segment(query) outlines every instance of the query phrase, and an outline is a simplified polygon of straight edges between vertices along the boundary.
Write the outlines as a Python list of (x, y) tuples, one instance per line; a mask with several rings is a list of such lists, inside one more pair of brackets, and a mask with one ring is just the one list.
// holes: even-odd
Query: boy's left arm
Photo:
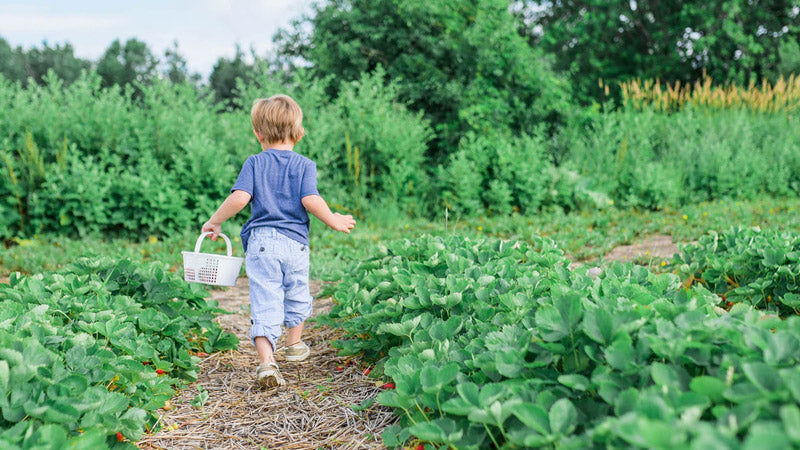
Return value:
[(217, 236), (221, 233), (221, 224), (241, 211), (251, 200), (251, 195), (245, 191), (239, 190), (235, 190), (230, 194), (210, 219), (202, 226), (202, 232), (212, 232), (211, 240), (216, 240)]

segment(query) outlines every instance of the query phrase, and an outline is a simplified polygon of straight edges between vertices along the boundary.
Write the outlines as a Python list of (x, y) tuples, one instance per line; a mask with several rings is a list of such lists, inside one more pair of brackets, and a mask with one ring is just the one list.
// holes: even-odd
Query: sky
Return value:
[(237, 42), (247, 54), (252, 46), (259, 55), (265, 55), (272, 47), (272, 37), (278, 29), (288, 27), (291, 19), (299, 17), (310, 9), (311, 0), (134, 0), (125, 2), (86, 0), (51, 1), (33, 0), (0, 0), (0, 35), (13, 47), (20, 45), (27, 49), (33, 46), (40, 46), (45, 39), (51, 45), (68, 42), (72, 44), (78, 57), (97, 60), (114, 39), (126, 40), (135, 37), (147, 43), (152, 52), (160, 58), (176, 39), (181, 53), (186, 59), (190, 72), (198, 72), (206, 79), (219, 56), (234, 57)]

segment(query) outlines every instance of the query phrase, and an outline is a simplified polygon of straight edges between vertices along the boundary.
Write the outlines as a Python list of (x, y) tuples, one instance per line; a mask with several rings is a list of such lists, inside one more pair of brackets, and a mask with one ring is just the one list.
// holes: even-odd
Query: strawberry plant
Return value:
[(350, 338), (337, 343), (343, 354), (359, 353), (376, 362), (372, 373), (390, 378), (395, 388), (382, 391), (376, 400), (396, 410), (401, 422), (383, 432), (384, 443), (390, 447), (422, 441), (464, 449), (561, 447), (565, 448), (620, 447), (659, 448), (756, 448), (767, 439), (778, 448), (800, 445), (797, 429), (800, 410), (800, 374), (796, 349), (800, 343), (800, 322), (793, 316), (783, 320), (741, 303), (727, 312), (715, 307), (720, 299), (702, 286), (684, 287), (676, 274), (655, 274), (640, 266), (613, 264), (594, 280), (582, 268), (567, 270), (569, 262), (551, 241), (533, 237), (532, 244), (450, 237), (446, 239), (423, 237), (413, 241), (395, 241), (380, 249), (374, 257), (357, 264), (334, 290), (335, 306), (328, 320), (342, 327)]
[(0, 425), (0, 445), (4, 448), (80, 448), (91, 449), (122, 445), (117, 442), (138, 439), (146, 427), (153, 427), (157, 418), (154, 412), (175, 394), (175, 388), (196, 379), (198, 358), (189, 353), (234, 348), (238, 343), (236, 337), (223, 331), (212, 319), (222, 311), (204, 300), (204, 291), (188, 285), (174, 275), (156, 266), (137, 265), (125, 260), (100, 259), (79, 261), (61, 271), (26, 277), (12, 274), (9, 284), (0, 284)]
[(733, 227), (721, 233), (712, 232), (700, 238), (696, 244), (684, 246), (675, 261), (681, 276), (686, 279), (687, 284), (699, 283), (720, 296), (727, 308), (742, 302), (785, 316), (799, 314), (800, 307), (800, 235), (792, 232), (754, 228)]

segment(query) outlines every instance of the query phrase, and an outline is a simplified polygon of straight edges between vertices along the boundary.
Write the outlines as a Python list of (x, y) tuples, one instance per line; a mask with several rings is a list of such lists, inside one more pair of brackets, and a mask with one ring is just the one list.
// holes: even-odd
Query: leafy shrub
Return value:
[(681, 276), (686, 278), (686, 284), (700, 284), (720, 296), (728, 309), (737, 303), (745, 303), (761, 309), (777, 313), (782, 316), (795, 315), (800, 313), (800, 235), (787, 231), (735, 227), (721, 233), (712, 232), (700, 238), (697, 243), (684, 246), (676, 257), (675, 263)]
[(15, 211), (13, 226), (7, 233), (11, 236), (23, 236), (46, 232), (84, 236), (93, 233), (138, 237), (184, 230), (212, 212), (215, 203), (223, 197), (235, 177), (244, 147), (232, 144), (226, 147), (213, 139), (225, 135), (226, 120), (217, 120), (218, 109), (191, 86), (156, 83), (143, 88), (139, 100), (133, 100), (130, 91), (116, 87), (101, 89), (97, 74), (86, 74), (67, 87), (51, 76), (47, 85), (24, 88), (0, 80), (0, 102), (8, 114), (0, 124), (3, 136), (1, 192), (8, 190), (1, 204), (14, 203), (7, 209)]
[(756, 113), (746, 110), (709, 110), (687, 107), (672, 114), (660, 113), (649, 110), (637, 111), (632, 108), (597, 113), (588, 126), (575, 124), (564, 131), (563, 138), (570, 150), (564, 159), (564, 165), (591, 180), (590, 185), (608, 194), (618, 205), (655, 209), (669, 205), (676, 206), (721, 198), (751, 199), (763, 194), (780, 196), (791, 195), (800, 192), (800, 144), (793, 136), (798, 125), (796, 117), (783, 113)]
[(476, 214), (486, 211), (490, 213), (506, 215), (514, 211), (531, 214), (542, 208), (555, 204), (569, 209), (578, 205), (565, 203), (572, 202), (577, 187), (576, 183), (559, 186), (560, 176), (565, 173), (555, 169), (548, 158), (544, 138), (540, 135), (511, 138), (498, 135), (479, 136), (470, 133), (461, 141), (459, 150), (451, 156), (449, 162), (441, 171), (440, 178), (444, 188), (445, 205), (459, 213)]
[[(144, 87), (134, 100), (132, 91), (114, 87), (103, 90), (97, 74), (86, 74), (69, 86), (52, 77), (45, 86), (24, 87), (0, 80), (0, 107), (9, 112), (0, 123), (0, 135), (4, 136), (0, 150), (0, 211), (10, 227), (2, 238), (48, 232), (82, 236), (99, 233), (133, 237), (161, 235), (199, 225), (225, 197), (247, 155), (261, 151), (252, 134), (248, 110), (220, 111), (207, 94), (188, 85), (156, 82)], [(340, 87), (339, 96), (331, 100), (326, 93), (329, 81), (309, 81), (300, 74), (289, 88), (266, 78), (241, 86), (242, 104), (279, 92), (290, 91), (305, 110), (307, 135), (296, 150), (317, 160), (321, 191), (340, 209), (350, 209), (358, 213), (378, 202), (407, 214), (422, 214), (426, 211), (425, 194), (431, 190), (423, 157), (432, 133), (426, 121), (396, 101), (398, 87), (384, 83), (381, 71)]]
[(371, 258), (357, 264), (334, 290), (335, 305), (330, 320), (342, 327), (350, 338), (337, 344), (344, 354), (360, 353), (378, 363), (372, 374), (391, 376), (397, 386), (378, 395), (378, 402), (396, 409), (401, 422), (383, 432), (384, 443), (391, 447), (413, 440), (471, 449), (494, 447), (536, 448), (550, 445), (561, 448), (622, 447), (653, 448), (758, 448), (767, 440), (776, 447), (787, 448), (800, 442), (796, 429), (800, 413), (800, 373), (796, 349), (800, 342), (800, 327), (796, 315), (783, 320), (741, 304), (727, 312), (717, 309), (718, 297), (702, 287), (683, 288), (677, 275), (655, 274), (640, 266), (614, 264), (594, 280), (581, 268), (572, 273), (562, 253), (550, 241), (535, 238), (532, 245), (497, 240), (475, 241), (456, 236), (445, 239), (427, 237), (392, 242)]
[(98, 74), (87, 73), (67, 86), (51, 75), (43, 86), (14, 84), (0, 78), (0, 154), (0, 240), (50, 233), (74, 236), (101, 235), (134, 238), (180, 232), (202, 223), (226, 195), (246, 157), (261, 150), (252, 135), (248, 113), (251, 100), (284, 91), (295, 97), (304, 109), (307, 134), (296, 150), (317, 161), (320, 190), (335, 209), (362, 215), (439, 217), (446, 206), (460, 216), (534, 214), (543, 209), (570, 211), (616, 206), (653, 209), (696, 203), (717, 198), (754, 198), (761, 195), (788, 196), (800, 193), (800, 141), (796, 140), (797, 117), (788, 113), (706, 109), (688, 106), (670, 114), (630, 107), (606, 111), (586, 110), (573, 113), (574, 120), (554, 137), (534, 120), (541, 112), (531, 112), (531, 123), (513, 125), (529, 134), (512, 134), (506, 126), (494, 126), (490, 119), (501, 111), (494, 96), (463, 110), (470, 131), (460, 135), (457, 147), (431, 157), (429, 150), (435, 137), (430, 123), (398, 99), (402, 97), (400, 81), (387, 83), (382, 68), (337, 86), (334, 79), (313, 79), (303, 71), (287, 81), (264, 75), (238, 87), (240, 109), (223, 110), (212, 102), (210, 93), (184, 84), (157, 82), (144, 86), (135, 97), (131, 88), (102, 88)]
[(196, 379), (198, 359), (192, 354), (234, 348), (238, 343), (236, 336), (224, 332), (212, 319), (220, 310), (204, 300), (204, 292), (158, 267), (136, 265), (124, 260), (81, 260), (59, 272), (24, 277), (13, 273), (9, 284), (0, 284), (0, 405), (2, 411), (0, 441), (4, 448), (32, 448), (40, 445), (49, 448), (104, 448), (116, 443), (118, 432), (130, 440), (137, 440), (147, 424), (152, 427), (158, 418), (154, 412), (173, 396), (175, 387)]

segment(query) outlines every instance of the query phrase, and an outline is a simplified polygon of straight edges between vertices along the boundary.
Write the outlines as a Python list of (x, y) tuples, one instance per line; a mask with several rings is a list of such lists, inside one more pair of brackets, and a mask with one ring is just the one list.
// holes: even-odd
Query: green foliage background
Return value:
[(750, 199), (763, 195), (794, 196), (800, 188), (799, 118), (791, 109), (764, 113), (738, 109), (706, 109), (690, 106), (668, 113), (617, 105), (616, 82), (643, 76), (690, 83), (706, 72), (719, 83), (748, 83), (791, 74), (798, 68), (800, 4), (797, 0), (731, 1), (697, 4), (617, 1), (604, 3), (473, 0), (419, 2), (408, 0), (335, 0), (315, 2), (311, 12), (276, 34), (277, 54), (262, 57), (237, 49), (234, 59), (220, 58), (205, 87), (189, 71), (176, 43), (160, 59), (138, 38), (112, 42), (96, 63), (77, 58), (69, 44), (23, 50), (0, 39), (0, 105), (4, 112), (0, 122), (0, 239), (46, 233), (132, 237), (181, 233), (202, 223), (226, 194), (246, 156), (260, 150), (250, 132), (247, 112), (253, 100), (280, 92), (294, 96), (305, 110), (306, 137), (296, 149), (318, 162), (320, 190), (336, 209), (362, 217), (441, 217), (446, 209), (457, 217), (531, 215), (543, 211), (595, 211), (612, 206), (657, 210), (721, 198)]
[(327, 94), (335, 80), (300, 72), (284, 85), (266, 74), (238, 86), (237, 108), (222, 109), (205, 90), (162, 81), (134, 88), (103, 87), (100, 75), (86, 74), (68, 86), (53, 76), (42, 86), (0, 81), (0, 107), (9, 112), (0, 121), (0, 235), (4, 239), (47, 233), (83, 236), (101, 233), (111, 237), (161, 236), (194, 228), (210, 215), (227, 193), (247, 155), (261, 151), (250, 130), (248, 107), (252, 99), (279, 91), (295, 96), (305, 110), (307, 135), (295, 149), (318, 162), (320, 191), (336, 209), (367, 218), (387, 214), (400, 217), (440, 217), (446, 207), (456, 216), (535, 214), (540, 210), (589, 211), (616, 206), (657, 210), (721, 198), (752, 199), (761, 195), (790, 196), (800, 193), (800, 118), (787, 112), (757, 113), (746, 110), (712, 110), (688, 106), (672, 114), (629, 108), (587, 110), (567, 123), (553, 137), (542, 127), (522, 135), (500, 130), (467, 133), (440, 164), (428, 151), (436, 132), (422, 112), (413, 112), (402, 100), (399, 84), (384, 81), (386, 73), (380, 69), (355, 81), (339, 83), (335, 98)]

